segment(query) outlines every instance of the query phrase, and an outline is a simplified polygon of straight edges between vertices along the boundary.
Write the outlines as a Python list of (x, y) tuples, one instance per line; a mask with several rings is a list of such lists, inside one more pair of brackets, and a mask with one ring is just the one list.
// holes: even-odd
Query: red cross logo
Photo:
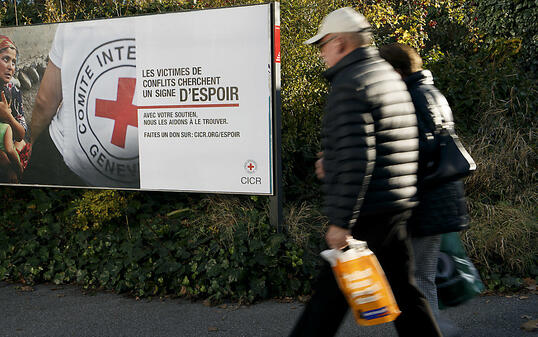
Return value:
[(125, 142), (128, 124), (138, 128), (137, 106), (132, 104), (136, 82), (136, 78), (118, 78), (118, 84), (117, 97), (116, 101), (96, 99), (95, 115), (98, 117), (108, 118), (114, 120), (114, 126), (111, 143), (119, 147), (125, 148)]
[(251, 174), (255, 172), (257, 168), (257, 165), (255, 161), (251, 160), (247, 160), (244, 164), (244, 169), (245, 169), (247, 173)]

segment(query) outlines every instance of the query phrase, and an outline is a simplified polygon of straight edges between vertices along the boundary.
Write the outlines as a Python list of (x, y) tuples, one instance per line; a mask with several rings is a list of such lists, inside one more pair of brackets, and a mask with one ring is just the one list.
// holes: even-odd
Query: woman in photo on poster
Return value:
[(25, 140), (27, 128), (21, 96), (20, 92), (13, 82), (13, 77), (15, 72), (18, 54), (17, 48), (11, 39), (5, 35), (0, 35), (0, 133), (0, 182), (19, 183), (22, 172), (27, 164), (29, 156), (29, 146)]

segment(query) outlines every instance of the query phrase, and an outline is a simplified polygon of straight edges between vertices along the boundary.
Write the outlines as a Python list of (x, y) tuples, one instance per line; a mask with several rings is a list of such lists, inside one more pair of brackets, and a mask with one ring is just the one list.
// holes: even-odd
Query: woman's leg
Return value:
[(411, 239), (415, 261), (415, 279), (419, 288), (425, 296), (436, 319), (439, 319), (439, 313), (437, 295), (437, 289), (435, 281), (441, 239), (440, 235), (431, 235), (433, 236), (415, 237)]

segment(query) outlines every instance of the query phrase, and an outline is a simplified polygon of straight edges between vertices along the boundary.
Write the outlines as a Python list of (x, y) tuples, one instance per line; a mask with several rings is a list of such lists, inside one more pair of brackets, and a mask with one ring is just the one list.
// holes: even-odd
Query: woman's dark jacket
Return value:
[(378, 51), (373, 47), (358, 48), (324, 73), (331, 85), (322, 125), (323, 164), (325, 172), (322, 189), (324, 193), (324, 213), (329, 219), (330, 224), (346, 228), (353, 227), (350, 221), (358, 196), (364, 193), (364, 202), (360, 210), (360, 215), (372, 215), (403, 211), (412, 208), (416, 203), (416, 174), (418, 167), (418, 134), (416, 117), (409, 93), (405, 84), (388, 63), (379, 57)]
[(441, 185), (425, 188), (421, 187), (421, 181), (438, 160), (438, 148), (434, 135), (436, 130), (443, 122), (448, 123), (453, 127), (453, 116), (447, 100), (434, 85), (433, 77), (430, 71), (424, 70), (412, 74), (404, 79), (412, 98), (417, 115), (419, 132), (419, 169), (418, 174), (419, 188), (418, 192), (419, 206), (413, 210), (413, 214), (408, 223), (408, 230), (412, 236), (425, 236), (463, 230), (469, 226), (468, 215), (464, 193), (464, 186), (461, 180), (445, 183)]

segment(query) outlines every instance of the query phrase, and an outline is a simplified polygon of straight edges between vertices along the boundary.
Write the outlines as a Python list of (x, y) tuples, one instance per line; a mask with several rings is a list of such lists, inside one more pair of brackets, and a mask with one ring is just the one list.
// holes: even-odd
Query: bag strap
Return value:
[(443, 114), (437, 107), (436, 109), (432, 109), (429, 111), (432, 111), (434, 116), (433, 117), (433, 121), (435, 125), (436, 129), (437, 134), (439, 132), (443, 129), (452, 130), (454, 130), (454, 122), (452, 121), (448, 122)]
[(463, 145), (460, 139), (455, 132), (454, 128), (452, 127), (446, 129), (453, 140), (454, 143), (458, 148), (463, 157), (466, 159), (469, 164), (469, 171), (475, 171), (477, 166), (476, 167), (476, 163), (474, 160), (470, 155)]
[(444, 130), (451, 136), (454, 141), (454, 143), (458, 148), (461, 153), (465, 158), (469, 164), (470, 168), (468, 169), (471, 171), (476, 171), (476, 164), (474, 160), (470, 155), (463, 145), (460, 139), (457, 135), (455, 131), (454, 122), (452, 121), (446, 121), (443, 114), (440, 112), (440, 119), (442, 124), (440, 125), (441, 131)]

